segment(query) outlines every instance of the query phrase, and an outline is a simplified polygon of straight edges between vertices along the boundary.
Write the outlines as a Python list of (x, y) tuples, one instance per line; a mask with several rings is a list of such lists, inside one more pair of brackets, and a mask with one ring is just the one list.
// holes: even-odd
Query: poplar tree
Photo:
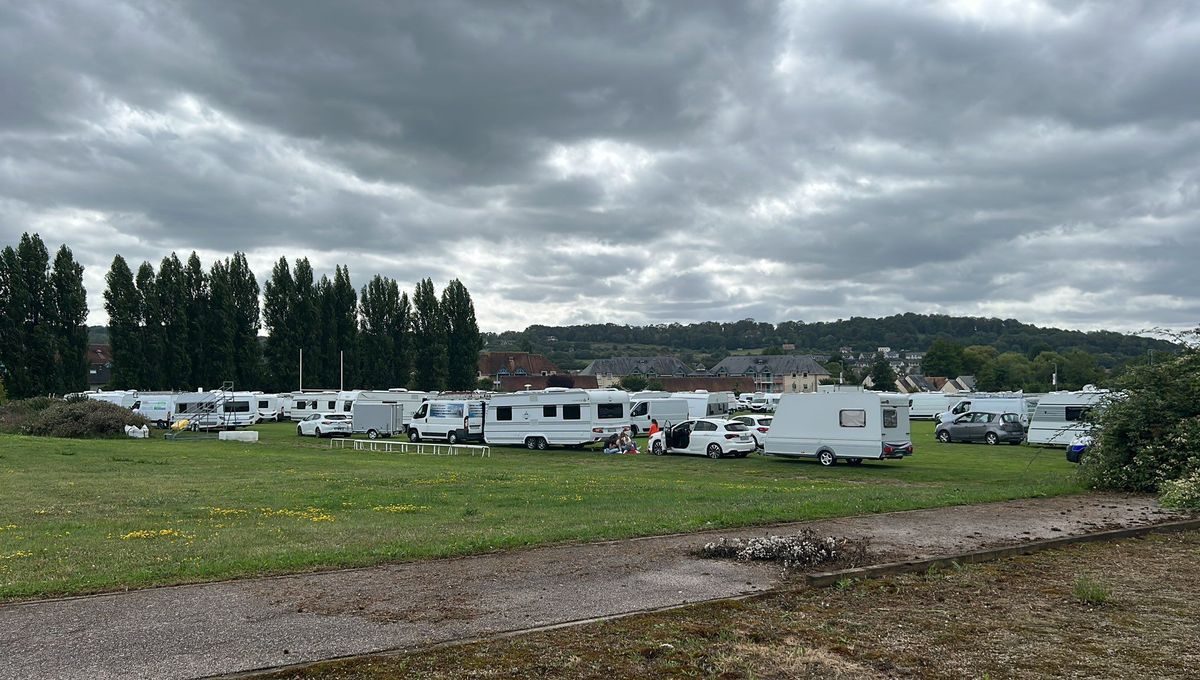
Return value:
[(16, 318), (24, 356), (20, 366), (24, 374), (22, 381), (18, 383), (19, 393), (26, 396), (45, 395), (55, 391), (54, 378), (55, 373), (52, 293), (49, 278), (49, 254), (39, 235), (26, 233), (21, 237), (16, 250), (24, 306), (23, 315)]
[(7, 245), (0, 252), (0, 381), (6, 388), (6, 392), (14, 398), (21, 396), (12, 391), (12, 385), (20, 363), (23, 358), (22, 342), (17, 329), (18, 308), (19, 266), (15, 250)]
[(397, 367), (398, 353), (396, 329), (407, 324), (407, 318), (400, 319), (400, 291), (395, 281), (377, 274), (362, 288), (359, 305), (361, 319), (359, 335), (359, 350), (361, 354), (361, 385), (374, 388), (405, 387), (408, 380), (397, 380)]
[(231, 288), (229, 265), (228, 261), (217, 260), (212, 264), (208, 275), (209, 287), (209, 297), (208, 312), (206, 316), (207, 342), (203, 363), (205, 367), (205, 378), (200, 386), (206, 389), (212, 389), (220, 387), (224, 381), (233, 380), (236, 373), (234, 350), (235, 323), (233, 311), (233, 295)]
[(471, 297), (465, 286), (459, 280), (453, 279), (443, 290), (441, 301), (441, 311), (446, 324), (447, 372), (447, 385), (450, 390), (471, 390), (477, 385), (479, 353), (483, 346)]
[(417, 284), (413, 298), (413, 333), (416, 387), (421, 390), (445, 390), (447, 378), (447, 368), (446, 323), (432, 281), (427, 278)]
[(113, 363), (111, 385), (117, 389), (137, 387), (141, 379), (140, 369), (142, 365), (140, 329), (140, 302), (137, 288), (134, 283), (133, 274), (122, 256), (116, 255), (106, 276), (105, 308), (109, 318), (109, 332)]
[(258, 337), (261, 324), (259, 301), (260, 288), (244, 254), (236, 251), (228, 263), (229, 295), (229, 309), (227, 313), (231, 323), (231, 338), (234, 355), (233, 359), (234, 369), (227, 379), (234, 380), (239, 389), (258, 389), (261, 377), (262, 350)]
[(156, 284), (157, 304), (161, 327), (162, 350), (160, 367), (161, 387), (173, 390), (192, 390), (192, 364), (193, 355), (190, 342), (189, 301), (187, 281), (183, 265), (175, 252), (161, 260)]
[(263, 322), (268, 334), (265, 350), (265, 372), (272, 389), (283, 391), (294, 389), (298, 383), (298, 343), (292, 317), (295, 312), (296, 290), (287, 258), (282, 256), (273, 268), (271, 276), (264, 288)]
[[(393, 351), (392, 374), (389, 383), (394, 386), (401, 387), (408, 387), (413, 381), (413, 317), (412, 306), (406, 292), (401, 292), (391, 328), (391, 332)], [(398, 286), (393, 280), (392, 284), (398, 291)]]
[(311, 369), (317, 364), (311, 363), (318, 351), (318, 342), (317, 305), (312, 268), (307, 258), (297, 260), (293, 269), (293, 279), (295, 287), (293, 302), (294, 307), (290, 316), (297, 349), (303, 349), (305, 372), (310, 387), (319, 384), (320, 380), (314, 380), (315, 373)]
[(140, 347), (142, 364), (138, 388), (147, 390), (163, 388), (164, 339), (155, 274), (152, 264), (144, 262), (140, 265), (135, 279), (140, 305)]
[[(358, 351), (357, 295), (351, 281), (348, 266), (336, 266), (331, 290), (332, 302), (331, 330), (335, 341), (331, 358), (335, 377), (339, 377), (338, 373), (339, 363), (344, 363), (344, 385), (353, 386), (362, 384), (357, 372)], [(344, 362), (339, 362), (340, 355), (344, 357)]]
[(335, 309), (335, 301), (332, 282), (323, 274), (315, 288), (315, 293), (317, 313), (315, 318), (316, 338), (316, 345), (312, 358), (311, 371), (320, 385), (328, 388), (337, 387), (337, 365)]
[(189, 257), (183, 272), (184, 302), (186, 317), (187, 354), (190, 356), (188, 389), (196, 389), (210, 384), (208, 379), (209, 370), (206, 361), (208, 354), (209, 331), (208, 327), (210, 302), (209, 279), (197, 254), (193, 251)]
[(72, 251), (63, 244), (56, 254), (50, 278), (53, 303), (53, 333), (55, 348), (55, 360), (54, 391), (60, 394), (81, 391), (87, 388), (87, 331), (86, 322), (88, 311), (86, 292), (83, 283), (83, 267), (74, 260)]

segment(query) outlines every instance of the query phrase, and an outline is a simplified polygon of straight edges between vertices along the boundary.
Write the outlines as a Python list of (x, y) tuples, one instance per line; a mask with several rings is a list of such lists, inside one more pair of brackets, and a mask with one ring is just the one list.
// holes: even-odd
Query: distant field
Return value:
[(814, 463), (760, 457), (714, 460), (699, 457), (607, 456), (597, 453), (496, 448), (491, 459), (360, 453), (329, 449), (326, 441), (298, 440), (290, 424), (263, 425), (261, 444), (148, 441), (75, 441), (2, 436), (0, 449), (0, 601), (455, 555), (564, 541), (603, 539), (1069, 493), (1082, 490), (1059, 450), (934, 443), (929, 422), (913, 425), (917, 454), (907, 460), (824, 469)]

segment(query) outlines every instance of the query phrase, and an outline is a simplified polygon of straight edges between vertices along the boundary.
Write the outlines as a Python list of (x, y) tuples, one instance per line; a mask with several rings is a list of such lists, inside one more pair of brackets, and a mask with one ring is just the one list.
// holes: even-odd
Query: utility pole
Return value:
[(344, 351), (339, 350), (339, 391), (344, 391)]
[(299, 351), (299, 391), (303, 392), (303, 351), (301, 348)]

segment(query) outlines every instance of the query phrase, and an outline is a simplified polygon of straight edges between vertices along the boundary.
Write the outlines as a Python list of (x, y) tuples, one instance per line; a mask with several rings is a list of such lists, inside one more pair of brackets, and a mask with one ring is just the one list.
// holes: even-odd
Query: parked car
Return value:
[(1013, 445), (1020, 444), (1024, 439), (1025, 433), (1020, 414), (1013, 413), (993, 413), (972, 411), (960, 415), (949, 421), (939, 423), (935, 431), (935, 436), (942, 444), (953, 441), (966, 442), (984, 442), (993, 446), (1003, 441)]
[(728, 455), (741, 458), (756, 450), (756, 444), (747, 427), (741, 422), (717, 418), (705, 418), (684, 421), (652, 435), (648, 441), (648, 447), (653, 454), (658, 455), (677, 453), (704, 455), (714, 459)]
[(1082, 462), (1082, 457), (1093, 442), (1093, 438), (1087, 434), (1079, 434), (1074, 437), (1068, 446), (1066, 452), (1066, 459), (1070, 462), (1078, 464)]
[(754, 440), (757, 448), (761, 449), (765, 440), (765, 436), (769, 429), (774, 417), (765, 415), (742, 415), (732, 418), (732, 420), (743, 423), (749, 429), (751, 436)]
[(336, 436), (351, 436), (353, 425), (351, 416), (343, 413), (323, 413), (309, 415), (297, 424), (297, 432), (299, 436), (331, 437)]

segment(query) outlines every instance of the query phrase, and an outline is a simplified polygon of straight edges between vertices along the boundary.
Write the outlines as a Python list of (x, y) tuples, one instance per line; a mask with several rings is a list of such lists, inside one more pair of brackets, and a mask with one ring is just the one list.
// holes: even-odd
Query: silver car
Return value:
[(971, 411), (955, 417), (952, 421), (940, 423), (935, 430), (935, 436), (939, 442), (948, 443), (953, 441), (962, 442), (982, 442), (993, 445), (1003, 441), (1013, 445), (1021, 444), (1025, 437), (1025, 432), (1019, 415), (1014, 413), (995, 413)]

